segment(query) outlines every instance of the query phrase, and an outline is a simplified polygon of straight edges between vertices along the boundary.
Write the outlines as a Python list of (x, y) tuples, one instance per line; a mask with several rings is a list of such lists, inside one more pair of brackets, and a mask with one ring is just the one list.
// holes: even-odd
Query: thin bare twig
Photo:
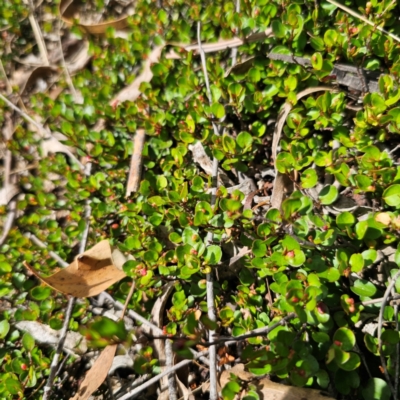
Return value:
[[(237, 59), (237, 47), (233, 47), (231, 51), (232, 67), (235, 65), (236, 65)], [(240, 0), (236, 0), (236, 13), (239, 13), (240, 11)]]
[[(136, 395), (141, 392), (146, 388), (152, 385), (165, 376), (170, 373), (175, 371), (184, 366), (190, 363), (193, 360), (184, 360), (174, 366), (170, 369), (154, 377), (142, 385), (127, 393), (123, 396), (118, 399), (121, 400), (127, 400), (132, 399)], [(269, 327), (258, 328), (251, 333), (244, 335), (239, 336), (230, 341), (224, 342), (227, 346), (237, 343), (238, 340), (243, 340), (244, 338), (258, 336), (262, 333), (267, 334), (278, 327), (284, 325), (288, 321), (296, 317), (296, 313), (291, 313), (286, 316), (276, 323)], [(202, 352), (193, 358), (195, 359), (207, 355), (211, 350), (212, 346), (210, 349)]]
[[(50, 367), (50, 372), (45, 386), (44, 387), (43, 400), (48, 400), (53, 384), (56, 374), (58, 364), (61, 353), (62, 354), (72, 313), (74, 306), (76, 298), (71, 296), (68, 301), (67, 309), (65, 315), (63, 326), (60, 333), (60, 338), (54, 355)], [(84, 212), (85, 228), (82, 235), (79, 248), (79, 252), (82, 253), (85, 251), (90, 225), (90, 218), (91, 212), (90, 199), (87, 199), (85, 206)], [(85, 174), (89, 177), (91, 170), (91, 164), (87, 163), (85, 170)]]
[(0, 58), (0, 71), (4, 76), (5, 81), (6, 81), (7, 90), (7, 94), (11, 94), (12, 92), (12, 86), (8, 78), (2, 62)]
[(131, 161), (128, 179), (126, 190), (126, 197), (130, 196), (132, 192), (137, 192), (140, 186), (142, 163), (142, 154), (144, 146), (145, 140), (145, 129), (138, 129), (133, 140), (134, 147), (133, 152), (131, 157)]
[[(48, 246), (44, 243), (34, 235), (29, 232), (27, 232), (23, 235), (28, 238), (35, 244), (39, 247), (44, 249)], [(64, 268), (68, 267), (69, 263), (68, 263), (61, 258), (58, 254), (52, 251), (47, 252), (50, 256), (52, 258), (62, 267)]]
[[(7, 237), (14, 223), (16, 217), (17, 205), (17, 200), (12, 200), (8, 203), (8, 207), (7, 216), (5, 222), (3, 226), (3, 231), (0, 237), (0, 245), (2, 245)], [(12, 152), (7, 147), (5, 151), (4, 162), (3, 187), (6, 188), (11, 184), (16, 182), (16, 176), (11, 176), (12, 156)], [(12, 136), (13, 128), (13, 124), (10, 116), (7, 116), (3, 132), (4, 141), (6, 142), (10, 140)], [(8, 80), (6, 75), (6, 79), (8, 83)]]
[(132, 282), (130, 290), (127, 297), (125, 301), (124, 307), (122, 310), (121, 317), (120, 315), (120, 320), (123, 320), (125, 314), (129, 303), (132, 297), (135, 287), (135, 280), (132, 280)]
[(326, 0), (329, 2), (339, 8), (345, 11), (349, 14), (361, 20), (367, 24), (375, 28), (381, 32), (387, 35), (398, 42), (400, 42), (400, 38), (397, 36), (389, 32), (383, 28), (375, 24), (360, 14), (354, 11), (342, 4), (334, 0)]
[(61, 63), (64, 70), (66, 79), (69, 89), (73, 96), (75, 103), (81, 103), (81, 99), (77, 92), (75, 88), (68, 68), (65, 61), (62, 45), (61, 36), (61, 30), (62, 22), (61, 18), (59, 18), (58, 25), (58, 39), (61, 55)]
[[(40, 124), (33, 119), (27, 114), (1, 94), (0, 95), (0, 99), (6, 103), (9, 107), (18, 113), (26, 120), (32, 124), (37, 128), (39, 133), (41, 134), (42, 138), (46, 138), (49, 134), (49, 132)], [(83, 170), (85, 169), (81, 162), (69, 151), (65, 151), (68, 156), (72, 159), (73, 159), (75, 163), (79, 165), (79, 167)], [(53, 139), (59, 141), (53, 137)]]
[[(133, 398), (140, 393), (145, 389), (151, 386), (157, 382), (162, 378), (167, 375), (172, 373), (186, 365), (190, 364), (193, 360), (183, 360), (172, 367), (152, 378), (143, 384), (128, 392), (123, 396), (118, 399), (121, 400), (128, 400)], [(199, 353), (195, 359), (208, 354), (208, 350)]]
[(387, 303), (387, 301), (395, 285), (396, 281), (400, 276), (400, 271), (398, 271), (393, 277), (387, 287), (383, 297), (378, 319), (378, 350), (380, 357), (381, 362), (385, 377), (390, 389), (393, 396), (396, 400), (395, 393), (396, 392), (387, 369), (386, 361), (384, 356), (382, 353), (382, 343), (381, 336), (383, 323), (383, 319), (384, 309)]
[[(245, 334), (239, 336), (233, 337), (232, 336), (226, 337), (221, 336), (217, 339), (212, 342), (200, 342), (201, 346), (206, 347), (213, 346), (219, 344), (229, 345), (251, 338), (262, 336), (267, 334), (273, 330), (277, 327), (285, 324), (292, 319), (296, 317), (296, 313), (290, 313), (284, 317), (277, 322), (270, 326), (267, 326), (255, 329)], [(172, 340), (180, 340), (184, 339), (191, 340), (190, 338), (180, 337), (168, 336), (162, 335), (164, 336), (151, 337), (151, 339), (162, 339), (169, 338)]]
[(31, 0), (24, 0), (24, 2), (29, 8), (29, 19), (35, 38), (36, 42), (38, 46), (42, 61), (45, 66), (49, 66), (50, 64), (49, 62), (47, 50), (44, 41), (39, 25), (34, 15), (34, 8), (33, 4)]
[[(394, 381), (395, 379), (394, 386), (394, 399), (398, 399), (399, 380), (400, 366), (400, 358), (399, 360), (400, 354), (399, 355), (400, 348), (400, 344), (398, 343), (396, 344), (395, 361), (395, 376)], [(396, 327), (396, 331), (399, 332), (399, 328), (400, 326), (398, 318), (399, 314), (399, 307), (397, 303), (397, 302), (393, 305), (394, 311), (394, 316)], [(395, 295), (395, 291), (393, 287), (391, 291), (392, 297)]]
[(66, 310), (64, 323), (60, 333), (60, 339), (57, 345), (56, 351), (53, 357), (50, 367), (50, 373), (45, 386), (44, 387), (43, 400), (47, 400), (50, 399), (50, 393), (52, 389), (53, 383), (55, 377), (60, 356), (63, 351), (64, 344), (66, 339), (69, 323), (72, 313), (75, 302), (75, 297), (70, 297), (68, 301), (67, 310)]
[[(216, 346), (210, 346), (209, 359), (210, 363), (209, 367), (210, 371), (210, 394), (209, 396), (210, 400), (218, 400), (217, 377), (217, 371), (216, 367), (217, 363), (216, 356)], [(206, 288), (207, 298), (208, 316), (210, 320), (216, 322), (215, 303), (213, 280), (213, 271), (206, 274)], [(205, 55), (201, 43), (201, 23), (198, 21), (197, 31), (199, 48), (208, 97), (210, 105), (212, 104), (212, 95), (209, 82)], [(218, 176), (218, 160), (215, 156), (213, 159), (211, 187), (211, 195), (210, 204), (212, 208), (215, 205), (216, 201), (216, 192)], [(206, 240), (208, 243), (212, 243), (213, 239), (213, 233), (211, 230), (207, 235)], [(215, 330), (209, 330), (209, 340), (212, 344), (213, 340), (214, 342)], [(212, 122), (215, 135), (219, 135), (218, 128), (214, 122)]]
[(9, 204), (8, 206), (7, 217), (5, 222), (3, 226), (3, 231), (0, 237), (0, 247), (4, 243), (14, 223), (14, 221), (16, 217), (17, 206), (17, 202), (16, 200), (12, 200)]

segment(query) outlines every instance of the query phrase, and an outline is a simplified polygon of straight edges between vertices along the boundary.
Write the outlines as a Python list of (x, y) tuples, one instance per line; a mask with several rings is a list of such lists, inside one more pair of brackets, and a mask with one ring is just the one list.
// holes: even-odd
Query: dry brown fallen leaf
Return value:
[[(128, 20), (129, 15), (117, 19), (99, 23), (91, 24), (79, 23), (78, 26), (87, 33), (97, 35), (106, 33), (107, 28), (112, 27), (116, 30), (120, 30), (124, 29), (128, 27)], [(62, 20), (68, 25), (71, 26), (75, 19), (79, 19), (79, 4), (80, 2), (72, 0), (63, 0), (60, 2), (59, 9)]]
[(106, 346), (102, 352), (86, 375), (84, 381), (82, 382), (78, 391), (74, 397), (70, 398), (70, 400), (87, 400), (91, 395), (95, 391), (99, 388), (106, 378), (113, 361), (117, 347), (117, 344)]
[(108, 240), (103, 240), (87, 251), (77, 256), (75, 260), (67, 267), (52, 275), (46, 278), (40, 276), (37, 271), (24, 262), (24, 264), (32, 273), (52, 288), (65, 294), (71, 295), (75, 297), (87, 297), (96, 296), (118, 281), (126, 277), (126, 274), (120, 269), (115, 266), (113, 262), (112, 251)]
[[(231, 369), (223, 371), (220, 377), (220, 384), (222, 388), (231, 380), (230, 374), (233, 374), (246, 382), (250, 382), (256, 386), (256, 390), (257, 392), (263, 400), (297, 400), (301, 399), (314, 400), (329, 400), (333, 398), (323, 394), (322, 395), (320, 390), (305, 388), (289, 386), (273, 382), (267, 378), (258, 379), (254, 374), (244, 370), (244, 364), (237, 364)], [(246, 391), (245, 391), (235, 398), (240, 399), (246, 397)]]

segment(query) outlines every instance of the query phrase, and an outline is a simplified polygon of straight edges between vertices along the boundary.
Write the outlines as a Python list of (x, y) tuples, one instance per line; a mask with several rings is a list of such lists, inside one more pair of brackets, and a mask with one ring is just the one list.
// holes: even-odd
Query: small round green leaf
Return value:
[(311, 61), (312, 65), (315, 70), (321, 70), (323, 65), (323, 59), (321, 53), (317, 52), (316, 53), (315, 52), (311, 58)]
[(273, 20), (271, 26), (274, 34), (277, 38), (281, 38), (285, 37), (286, 29), (285, 27), (280, 20)]
[(222, 251), (220, 247), (215, 245), (212, 245), (207, 247), (204, 255), (204, 259), (207, 264), (212, 265), (218, 264), (220, 262), (222, 255)]
[(25, 350), (29, 352), (33, 349), (35, 345), (35, 341), (32, 336), (28, 333), (25, 333), (22, 338), (22, 344)]
[(352, 330), (351, 330), (347, 328), (343, 327), (338, 329), (335, 333), (333, 337), (333, 341), (336, 346), (340, 347), (343, 351), (347, 351), (351, 350), (354, 346), (356, 342), (356, 339), (354, 334)]
[(345, 229), (348, 227), (352, 226), (356, 221), (354, 215), (347, 211), (346, 211), (337, 215), (336, 220), (336, 222), (339, 228), (341, 229)]
[(215, 117), (219, 119), (225, 116), (225, 110), (223, 105), (217, 102), (212, 104), (211, 110)]
[(322, 205), (329, 205), (333, 203), (337, 200), (338, 196), (338, 190), (335, 186), (331, 185), (328, 185), (323, 188), (319, 194), (319, 198)]
[(354, 282), (354, 286), (350, 288), (352, 292), (360, 296), (368, 297), (372, 297), (376, 292), (376, 288), (372, 282), (365, 280), (359, 279)]
[(400, 207), (400, 184), (394, 184), (386, 189), (383, 193), (382, 197), (387, 205), (392, 206), (397, 208)]
[(391, 397), (391, 392), (387, 382), (382, 379), (378, 378), (370, 378), (367, 384), (362, 391), (362, 394), (365, 400), (389, 400)]
[(311, 188), (315, 186), (318, 180), (318, 177), (316, 172), (315, 169), (311, 168), (304, 170), (301, 176), (302, 187), (306, 189), (309, 188)]
[(349, 262), (351, 267), (351, 271), (356, 273), (361, 271), (363, 269), (364, 265), (364, 260), (362, 254), (358, 253), (351, 255), (350, 260)]
[(10, 325), (8, 321), (7, 320), (3, 320), (1, 321), (0, 322), (0, 339), (3, 339), (8, 333), (10, 329)]

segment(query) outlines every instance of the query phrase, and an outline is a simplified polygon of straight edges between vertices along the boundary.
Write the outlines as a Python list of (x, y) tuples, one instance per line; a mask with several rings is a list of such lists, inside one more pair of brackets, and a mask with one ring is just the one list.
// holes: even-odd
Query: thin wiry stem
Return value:
[[(190, 364), (193, 360), (183, 360), (172, 367), (152, 378), (143, 384), (128, 392), (123, 396), (118, 399), (121, 400), (128, 400), (134, 398), (138, 394), (143, 392), (143, 390), (151, 386), (157, 382), (162, 378), (167, 375), (181, 368), (186, 365)], [(208, 350), (197, 354), (199, 355), (195, 359), (201, 356), (207, 356)]]
[[(0, 95), (0, 99), (6, 103), (9, 107), (18, 113), (26, 120), (35, 126), (40, 134), (41, 134), (42, 138), (46, 138), (49, 134), (44, 127), (33, 119), (26, 113), (14, 104), (1, 94)], [(73, 159), (75, 163), (77, 163), (82, 170), (84, 170), (84, 166), (80, 162), (71, 152), (68, 152), (68, 156), (72, 159)]]
[(6, 81), (7, 90), (7, 94), (11, 94), (12, 92), (12, 86), (8, 78), (2, 62), (0, 58), (0, 71), (4, 76), (5, 81)]
[[(217, 377), (217, 370), (216, 347), (212, 345), (209, 350), (209, 359), (210, 363), (209, 367), (210, 375), (210, 400), (218, 400)], [(208, 316), (210, 320), (216, 322), (215, 301), (213, 282), (213, 271), (206, 274), (206, 288), (207, 298)], [(210, 105), (212, 104), (212, 95), (209, 82), (205, 54), (201, 45), (201, 23), (198, 21), (198, 41), (204, 76)], [(210, 204), (212, 208), (215, 205), (216, 201), (216, 193), (218, 174), (218, 159), (214, 156), (213, 161), (211, 191), (211, 197)], [(206, 238), (207, 243), (211, 243), (213, 240), (213, 232), (209, 231)], [(212, 344), (213, 340), (214, 342), (215, 330), (209, 330), (209, 340)], [(219, 135), (218, 126), (213, 122), (213, 127), (215, 135)]]
[(61, 55), (61, 63), (64, 70), (66, 79), (69, 89), (72, 94), (74, 98), (75, 103), (79, 103), (82, 101), (79, 97), (78, 93), (75, 88), (70, 74), (67, 66), (65, 60), (63, 52), (61, 37), (61, 30), (62, 22), (61, 18), (59, 18), (58, 25), (58, 39)]
[[(62, 354), (68, 330), (69, 324), (74, 306), (76, 298), (71, 296), (68, 301), (67, 309), (65, 315), (64, 323), (60, 333), (60, 338), (54, 355), (50, 367), (50, 373), (44, 388), (43, 400), (48, 400), (50, 395), (55, 377), (60, 356)], [(84, 214), (85, 226), (80, 243), (79, 250), (80, 254), (84, 252), (87, 244), (88, 234), (90, 226), (90, 218), (91, 212), (90, 199), (87, 199), (85, 206)], [(87, 163), (85, 170), (85, 174), (88, 176), (90, 175), (91, 167), (91, 163)]]
[(339, 8), (345, 11), (349, 14), (361, 20), (367, 24), (375, 28), (381, 32), (387, 35), (398, 42), (400, 42), (400, 38), (397, 36), (389, 32), (383, 28), (375, 24), (360, 14), (354, 11), (342, 4), (334, 0), (326, 0), (329, 2)]
[(60, 333), (60, 338), (54, 355), (50, 367), (50, 373), (45, 386), (44, 387), (43, 400), (47, 400), (50, 399), (50, 393), (52, 389), (53, 383), (55, 377), (60, 356), (63, 350), (64, 345), (66, 338), (69, 324), (75, 302), (75, 297), (69, 297), (67, 309), (65, 315), (64, 323)]
[[(188, 364), (194, 360), (184, 360), (171, 368), (156, 376), (151, 379), (140, 386), (120, 397), (119, 400), (127, 400), (131, 399), (135, 396), (143, 391), (143, 390), (157, 382), (163, 377), (171, 373)], [(288, 321), (296, 317), (296, 313), (290, 313), (279, 321), (269, 327), (259, 328), (245, 335), (242, 335), (224, 343), (227, 346), (238, 343), (236, 339), (244, 340), (247, 337), (254, 337), (254, 333), (263, 334), (265, 335), (272, 331), (278, 327), (284, 325)], [(202, 352), (193, 358), (195, 359), (206, 355), (211, 351), (212, 347), (210, 349)]]
[(42, 60), (43, 64), (47, 66), (50, 65), (47, 51), (43, 37), (43, 36), (38, 23), (34, 15), (34, 8), (33, 4), (31, 0), (24, 0), (24, 3), (28, 5), (29, 9), (29, 19), (39, 50)]
[[(39, 247), (44, 249), (48, 246), (44, 243), (34, 235), (29, 232), (27, 232), (23, 235), (30, 239), (33, 243)], [(62, 267), (64, 268), (68, 267), (69, 264), (65, 261), (56, 253), (52, 251), (47, 252), (50, 256), (52, 258)]]
[[(233, 47), (231, 51), (232, 67), (235, 65), (236, 65), (237, 59), (237, 47)], [(239, 13), (240, 11), (240, 0), (236, 0), (236, 13)]]
[[(395, 372), (394, 393), (394, 399), (398, 399), (399, 378), (400, 368), (400, 353), (399, 355), (400, 348), (400, 344), (398, 343), (396, 344), (395, 359)], [(396, 326), (396, 331), (399, 332), (399, 326), (400, 326), (398, 318), (399, 318), (399, 307), (397, 303), (396, 302), (393, 306), (394, 310), (394, 315)], [(393, 297), (394, 293), (395, 295), (394, 287), (391, 292)]]
[(383, 316), (385, 307), (388, 299), (395, 285), (397, 279), (400, 275), (400, 271), (398, 271), (393, 277), (390, 282), (387, 288), (382, 299), (382, 303), (380, 309), (378, 321), (378, 349), (382, 366), (386, 380), (393, 396), (396, 400), (397, 397), (395, 396), (396, 392), (387, 369), (386, 361), (384, 356), (382, 353), (382, 344), (381, 337), (383, 322)]

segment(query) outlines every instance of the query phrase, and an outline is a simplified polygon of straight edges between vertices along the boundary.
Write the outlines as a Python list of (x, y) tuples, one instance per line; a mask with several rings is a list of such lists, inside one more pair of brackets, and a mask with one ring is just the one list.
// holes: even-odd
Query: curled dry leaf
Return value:
[[(51, 346), (56, 347), (60, 339), (60, 331), (55, 330), (49, 327), (48, 325), (42, 324), (36, 321), (20, 321), (15, 324), (16, 328), (31, 335), (37, 343)], [(80, 333), (71, 331), (67, 333), (64, 348), (71, 352), (78, 354), (82, 354), (86, 353), (87, 349), (87, 344), (86, 340)]]
[(111, 366), (113, 362), (114, 356), (117, 349), (117, 344), (113, 344), (115, 345), (110, 345), (105, 348), (95, 362), (91, 369), (89, 370), (80, 386), (78, 391), (75, 396), (69, 400), (87, 400), (91, 395), (95, 391), (99, 388), (106, 378)]
[(40, 276), (36, 270), (35, 270), (26, 263), (24, 265), (36, 276), (52, 288), (65, 294), (71, 295), (75, 297), (87, 297), (96, 296), (118, 281), (126, 277), (125, 273), (114, 265), (111, 248), (108, 239), (100, 242), (92, 248), (77, 256), (75, 260), (66, 268), (46, 278)]
[[(301, 399), (314, 400), (328, 400), (333, 398), (323, 394), (319, 390), (306, 388), (288, 386), (274, 382), (273, 382), (267, 378), (257, 379), (257, 377), (251, 373), (244, 370), (244, 364), (237, 364), (231, 369), (222, 372), (220, 379), (220, 384), (222, 388), (231, 380), (230, 375), (233, 374), (237, 376), (242, 381), (251, 383), (256, 386), (259, 397), (265, 400), (297, 400)], [(247, 391), (243, 391), (235, 398), (240, 399), (245, 398)]]
[(36, 93), (42, 93), (48, 90), (51, 85), (59, 78), (59, 74), (56, 68), (48, 66), (40, 66), (31, 71), (25, 82), (21, 88), (21, 97), (26, 96), (30, 96)]
[[(109, 21), (105, 22), (97, 23), (79, 23), (78, 25), (81, 29), (87, 33), (95, 35), (100, 35), (105, 33), (108, 28), (112, 27), (116, 30), (120, 30), (124, 29), (128, 27), (128, 20), (129, 15), (124, 16), (124, 17)], [(63, 0), (60, 2), (59, 9), (62, 20), (68, 25), (71, 26), (74, 20), (81, 19), (79, 11), (80, 2), (72, 0)]]

